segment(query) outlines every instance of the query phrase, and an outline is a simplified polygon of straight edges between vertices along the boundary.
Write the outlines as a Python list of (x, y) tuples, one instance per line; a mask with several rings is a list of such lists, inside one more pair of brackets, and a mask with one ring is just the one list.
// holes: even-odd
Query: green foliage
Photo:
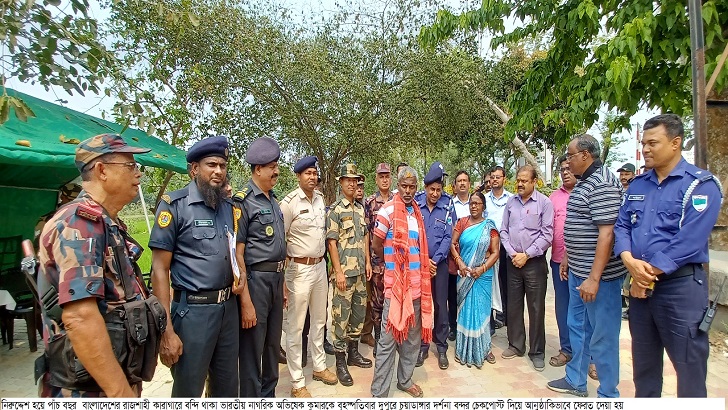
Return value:
[[(508, 135), (513, 136), (520, 132), (531, 132), (540, 123), (554, 129), (555, 142), (563, 143), (572, 135), (589, 128), (598, 120), (598, 111), (603, 105), (623, 116), (631, 116), (642, 107), (653, 108), (686, 116), (691, 110), (691, 80), (689, 28), (686, 2), (676, 0), (663, 0), (656, 8), (654, 2), (641, 0), (614, 0), (603, 2), (588, 0), (569, 0), (562, 2), (546, 2), (538, 0), (485, 0), (479, 9), (456, 15), (446, 11), (438, 12), (434, 24), (421, 30), (420, 41), (428, 47), (435, 47), (453, 36), (457, 31), (484, 30), (494, 35), (491, 45), (495, 47), (520, 41), (544, 37), (550, 39), (550, 47), (544, 58), (533, 65), (526, 74), (524, 83), (508, 102), (512, 118), (506, 128)], [(711, 74), (725, 45), (724, 33), (728, 25), (728, 2), (710, 0), (703, 3), (703, 15), (706, 44), (706, 75)], [(523, 23), (511, 32), (505, 33), (503, 23), (504, 18), (515, 18)], [(724, 67), (716, 82), (716, 90), (724, 89), (728, 78), (728, 67)]]
[[(108, 52), (100, 38), (96, 21), (90, 14), (88, 0), (71, 0), (62, 6), (60, 0), (3, 0), (0, 4), (2, 15), (0, 22), (0, 45), (3, 51), (0, 58), (1, 82), (4, 94), (5, 81), (10, 78), (16, 78), (23, 82), (39, 83), (47, 89), (54, 85), (63, 87), (70, 95), (76, 92), (82, 95), (87, 91), (100, 92), (99, 86), (117, 63), (112, 53)], [(7, 120), (10, 108), (14, 109), (17, 117), (24, 122), (27, 117), (34, 115), (22, 101), (12, 98), (3, 100), (1, 108), (0, 125)]]

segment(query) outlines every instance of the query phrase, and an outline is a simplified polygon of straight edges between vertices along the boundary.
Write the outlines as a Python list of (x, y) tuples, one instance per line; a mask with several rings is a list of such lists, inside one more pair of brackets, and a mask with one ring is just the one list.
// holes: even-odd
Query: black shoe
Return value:
[(453, 341), (457, 340), (456, 339), (456, 335), (455, 331), (450, 331), (449, 335), (448, 336), (448, 340)]
[(339, 381), (342, 385), (347, 386), (353, 386), (353, 380), (348, 370), (346, 359), (346, 352), (335, 352), (336, 360), (336, 374)]
[(438, 353), (438, 365), (440, 369), (444, 370), (448, 368), (449, 366), (449, 362), (447, 356), (445, 352), (440, 352), (442, 353)]
[(285, 350), (281, 347), (279, 349), (279, 355), (278, 360), (279, 364), (287, 364), (287, 359)]
[(363, 357), (358, 350), (358, 341), (348, 341), (348, 352), (347, 365), (354, 366), (362, 368), (368, 368), (372, 367), (372, 361)]
[(324, 339), (324, 350), (326, 354), (331, 355), (335, 355), (335, 350), (333, 346), (328, 340)]
[(425, 359), (427, 358), (429, 354), (428, 350), (420, 350), (416, 363), (415, 367), (421, 367), (424, 363)]
[(504, 323), (498, 319), (496, 318), (494, 321), (494, 327), (495, 329), (499, 329), (504, 327)]

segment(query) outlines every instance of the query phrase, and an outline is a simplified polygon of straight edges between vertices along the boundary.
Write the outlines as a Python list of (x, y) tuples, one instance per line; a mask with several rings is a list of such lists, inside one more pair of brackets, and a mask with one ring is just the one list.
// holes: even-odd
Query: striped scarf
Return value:
[[(408, 257), (409, 251), (409, 226), (407, 218), (408, 214), (405, 203), (397, 193), (393, 198), (394, 210), (392, 215), (393, 245), (395, 263), (394, 278), (386, 331), (391, 333), (396, 342), (400, 345), (407, 337), (409, 328), (413, 326), (415, 322), (414, 309), (410, 284), (410, 273)], [(417, 221), (419, 234), (421, 289), (420, 305), (422, 326), (422, 341), (429, 344), (432, 340), (433, 322), (433, 305), (431, 287), (431, 278), (429, 270), (429, 257), (423, 218), (419, 207), (413, 203), (414, 215)]]

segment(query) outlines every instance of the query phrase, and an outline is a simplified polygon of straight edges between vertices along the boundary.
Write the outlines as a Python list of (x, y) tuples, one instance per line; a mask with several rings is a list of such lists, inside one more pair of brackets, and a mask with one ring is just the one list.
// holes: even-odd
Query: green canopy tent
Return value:
[(108, 133), (120, 133), (129, 145), (152, 149), (150, 153), (136, 156), (138, 162), (144, 165), (186, 173), (185, 152), (143, 132), (132, 128), (123, 129), (121, 125), (78, 112), (7, 88), (8, 95), (21, 98), (34, 112), (36, 117), (23, 122), (13, 116), (4, 124), (0, 125), (0, 237), (19, 235), (32, 240), (34, 227), (39, 217), (55, 208), (59, 188), (80, 175), (74, 164), (75, 150), (78, 142), (99, 134)]

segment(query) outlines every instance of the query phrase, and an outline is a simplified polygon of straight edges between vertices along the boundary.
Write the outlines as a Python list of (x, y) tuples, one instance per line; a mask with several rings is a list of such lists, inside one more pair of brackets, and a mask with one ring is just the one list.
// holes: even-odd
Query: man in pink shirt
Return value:
[(554, 230), (550, 265), (552, 273), (555, 298), (555, 312), (559, 334), (560, 348), (559, 354), (550, 358), (549, 364), (554, 367), (562, 367), (571, 360), (572, 355), (567, 318), (569, 299), (568, 281), (560, 279), (559, 268), (565, 254), (564, 231), (566, 216), (566, 206), (571, 192), (576, 183), (576, 177), (571, 173), (566, 155), (562, 155), (558, 160), (560, 176), (562, 181), (562, 186), (551, 194), (549, 198), (553, 205), (554, 211)]

